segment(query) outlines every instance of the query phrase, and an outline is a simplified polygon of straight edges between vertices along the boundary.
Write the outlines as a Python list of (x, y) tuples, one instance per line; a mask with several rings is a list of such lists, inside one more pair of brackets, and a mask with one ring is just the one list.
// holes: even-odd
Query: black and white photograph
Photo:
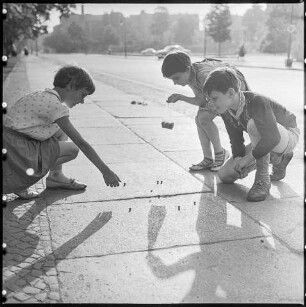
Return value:
[(7, 304), (242, 304), (304, 304), (304, 156), (304, 111), (304, 2), (275, 3), (253, 2), (157, 2), (21, 3), (2, 3), (3, 45), (2, 66), (2, 303)]

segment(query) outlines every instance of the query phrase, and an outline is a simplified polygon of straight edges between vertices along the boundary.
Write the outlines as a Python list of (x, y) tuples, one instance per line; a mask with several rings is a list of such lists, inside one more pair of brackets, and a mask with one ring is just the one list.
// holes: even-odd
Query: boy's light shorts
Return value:
[(300, 130), (300, 129), (296, 127), (297, 128), (286, 128), (288, 132), (289, 138), (288, 144), (285, 150), (282, 154), (286, 154), (292, 152), (296, 146), (299, 140)]

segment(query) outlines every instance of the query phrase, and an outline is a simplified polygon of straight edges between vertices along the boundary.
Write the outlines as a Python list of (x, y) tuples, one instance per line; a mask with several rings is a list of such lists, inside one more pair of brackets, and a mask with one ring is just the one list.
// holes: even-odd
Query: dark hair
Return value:
[(207, 77), (203, 87), (203, 91), (204, 93), (210, 95), (211, 91), (216, 91), (220, 92), (224, 94), (228, 91), (229, 88), (233, 88), (237, 93), (240, 89), (240, 81), (234, 69), (227, 67), (220, 67), (211, 71)]
[(168, 53), (164, 59), (161, 70), (164, 77), (168, 78), (175, 73), (180, 72), (185, 72), (190, 65), (191, 67), (191, 61), (189, 56), (185, 52), (177, 51), (176, 52), (172, 52)]
[(92, 78), (88, 72), (83, 68), (75, 65), (65, 65), (58, 70), (54, 78), (53, 86), (64, 88), (71, 82), (71, 85), (77, 90), (82, 88), (86, 88), (90, 96), (95, 90), (95, 86), (93, 82)]

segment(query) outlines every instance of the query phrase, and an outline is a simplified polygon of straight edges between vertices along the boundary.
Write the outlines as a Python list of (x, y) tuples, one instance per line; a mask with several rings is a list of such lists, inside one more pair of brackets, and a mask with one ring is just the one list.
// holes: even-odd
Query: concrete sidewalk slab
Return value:
[(250, 202), (235, 203), (235, 206), (253, 218), (261, 223), (263, 223), (268, 230), (270, 232), (283, 242), (280, 242), (293, 252), (302, 255), (304, 250), (303, 240), (304, 242), (304, 232), (303, 228), (304, 224), (304, 219), (300, 212), (303, 207), (303, 197), (293, 197), (295, 198), (281, 199), (276, 202), (272, 200), (268, 200), (264, 203), (261, 202), (253, 206)]
[(84, 139), (88, 141), (91, 145), (110, 144), (135, 144), (144, 143), (144, 141), (142, 140), (125, 127), (121, 125), (121, 126), (106, 127), (88, 128), (79, 128), (78, 130)]
[[(136, 125), (159, 125), (161, 128), (161, 122), (166, 120), (162, 117), (142, 117), (136, 118), (138, 117), (134, 117), (132, 118), (121, 118), (119, 119), (122, 124), (128, 127), (130, 127)], [(172, 118), (175, 125), (179, 123), (183, 123), (191, 125), (195, 125), (194, 121), (195, 120), (187, 117), (175, 117), (175, 119)]]
[[(129, 144), (107, 145), (106, 144), (100, 145), (93, 145), (93, 147), (97, 153), (103, 160), (106, 164), (111, 163), (111, 164), (118, 163), (127, 163), (134, 162), (132, 163), (143, 162), (147, 162), (158, 161), (169, 162), (169, 159), (164, 155), (154, 149), (150, 144), (144, 143), (140, 143), (138, 144)], [(69, 163), (70, 166), (83, 165), (92, 165), (88, 158), (80, 151), (77, 158)]]
[(121, 126), (120, 122), (116, 119), (114, 117), (110, 116), (103, 115), (103, 117), (99, 116), (100, 117), (79, 118), (81, 117), (70, 118), (71, 121), (75, 127), (82, 128), (95, 128), (108, 127), (112, 127)]
[[(168, 116), (168, 112), (167, 108), (165, 106), (165, 108), (158, 106), (153, 106), (149, 105), (145, 106), (140, 105), (120, 106), (104, 106), (101, 102), (96, 104), (100, 106), (105, 110), (115, 117), (119, 118), (144, 117), (150, 117), (148, 118), (156, 117), (160, 118), (161, 117), (163, 118)], [(170, 112), (172, 117), (180, 117), (184, 115), (174, 111), (168, 111)]]
[[(102, 174), (92, 165), (85, 166), (69, 166), (65, 167), (65, 171), (70, 177), (78, 179), (87, 184), (88, 186), (84, 192), (80, 194), (71, 196), (63, 199), (60, 198), (61, 190), (56, 191), (46, 191), (45, 196), (47, 204), (55, 203), (64, 205), (66, 203), (99, 201), (117, 199), (122, 199), (140, 197), (146, 197), (181, 194), (182, 193), (189, 194), (187, 193), (206, 192), (211, 190), (206, 186), (179, 167), (173, 163), (157, 161), (153, 161), (148, 163), (127, 163), (109, 164), (109, 167), (118, 175), (122, 182), (120, 187), (116, 188), (107, 187), (104, 182)], [(163, 184), (157, 184), (157, 181), (163, 181)], [(126, 186), (122, 185), (126, 182)], [(175, 178), (175, 183), (172, 179)]]
[(195, 125), (183, 124), (175, 124), (173, 130), (167, 129), (163, 129), (160, 124), (150, 125), (134, 125), (130, 127), (136, 134), (147, 142), (153, 145), (157, 149), (161, 151), (169, 151), (192, 150), (196, 150), (201, 149), (200, 140), (199, 142), (198, 136)]
[[(75, 258), (132, 252), (173, 247), (202, 244), (221, 242), (231, 240), (236, 240), (265, 237), (260, 228), (255, 222), (229, 203), (218, 197), (214, 197), (211, 193), (196, 194), (155, 199), (136, 199), (125, 201), (101, 203), (78, 203), (70, 204), (60, 207), (53, 205), (48, 206), (48, 215), (50, 219), (50, 226), (53, 250), (59, 249), (66, 244), (69, 249), (69, 240), (74, 237), (84, 237), (88, 234), (88, 239), (80, 244), (68, 254), (57, 255), (55, 259)], [(98, 226), (97, 217), (99, 212), (111, 211), (113, 217), (103, 228), (103, 233), (99, 229), (89, 237), (90, 229)], [(111, 240), (104, 240), (104, 238), (111, 238)]]
[(79, 104), (73, 108), (69, 109), (69, 114), (70, 118), (88, 119), (95, 118), (98, 116), (102, 118), (106, 117), (107, 118), (111, 118), (111, 116), (104, 110), (100, 108), (100, 107), (93, 103), (92, 104), (88, 104), (84, 103), (85, 104)]
[(288, 250), (276, 242), (276, 251), (269, 247), (266, 240), (256, 239), (245, 240), (208, 245), (193, 246), (156, 250), (152, 253), (141, 252), (100, 257), (88, 257), (58, 262), (57, 266), (61, 287), (63, 302), (76, 303), (172, 303), (270, 303), (282, 302), (301, 303), (303, 299), (303, 274), (301, 270), (303, 259), (288, 252)]

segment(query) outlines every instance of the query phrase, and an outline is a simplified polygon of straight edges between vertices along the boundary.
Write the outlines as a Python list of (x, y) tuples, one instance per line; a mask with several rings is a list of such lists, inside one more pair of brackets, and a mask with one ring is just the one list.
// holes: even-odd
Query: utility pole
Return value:
[(206, 38), (207, 36), (206, 29), (205, 16), (203, 19), (203, 24), (202, 22), (203, 26), (203, 30), (204, 40), (203, 39), (204, 43), (204, 47), (203, 45), (204, 49), (203, 47), (204, 53), (204, 58), (206, 58), (206, 51), (207, 45)]
[(126, 36), (126, 30), (125, 23), (121, 18), (120, 23), (121, 28), (123, 31), (123, 39), (124, 53), (125, 59), (127, 56), (127, 51)]
[(38, 45), (37, 36), (35, 39), (36, 52), (36, 56), (38, 56)]
[(291, 37), (293, 30), (294, 32), (294, 27), (292, 23), (293, 19), (293, 5), (295, 4), (291, 4), (291, 11), (290, 20), (290, 24), (287, 29), (289, 33), (288, 42), (287, 58), (286, 61), (286, 67), (291, 67), (292, 65), (292, 59), (290, 57), (291, 51), (292, 35)]

